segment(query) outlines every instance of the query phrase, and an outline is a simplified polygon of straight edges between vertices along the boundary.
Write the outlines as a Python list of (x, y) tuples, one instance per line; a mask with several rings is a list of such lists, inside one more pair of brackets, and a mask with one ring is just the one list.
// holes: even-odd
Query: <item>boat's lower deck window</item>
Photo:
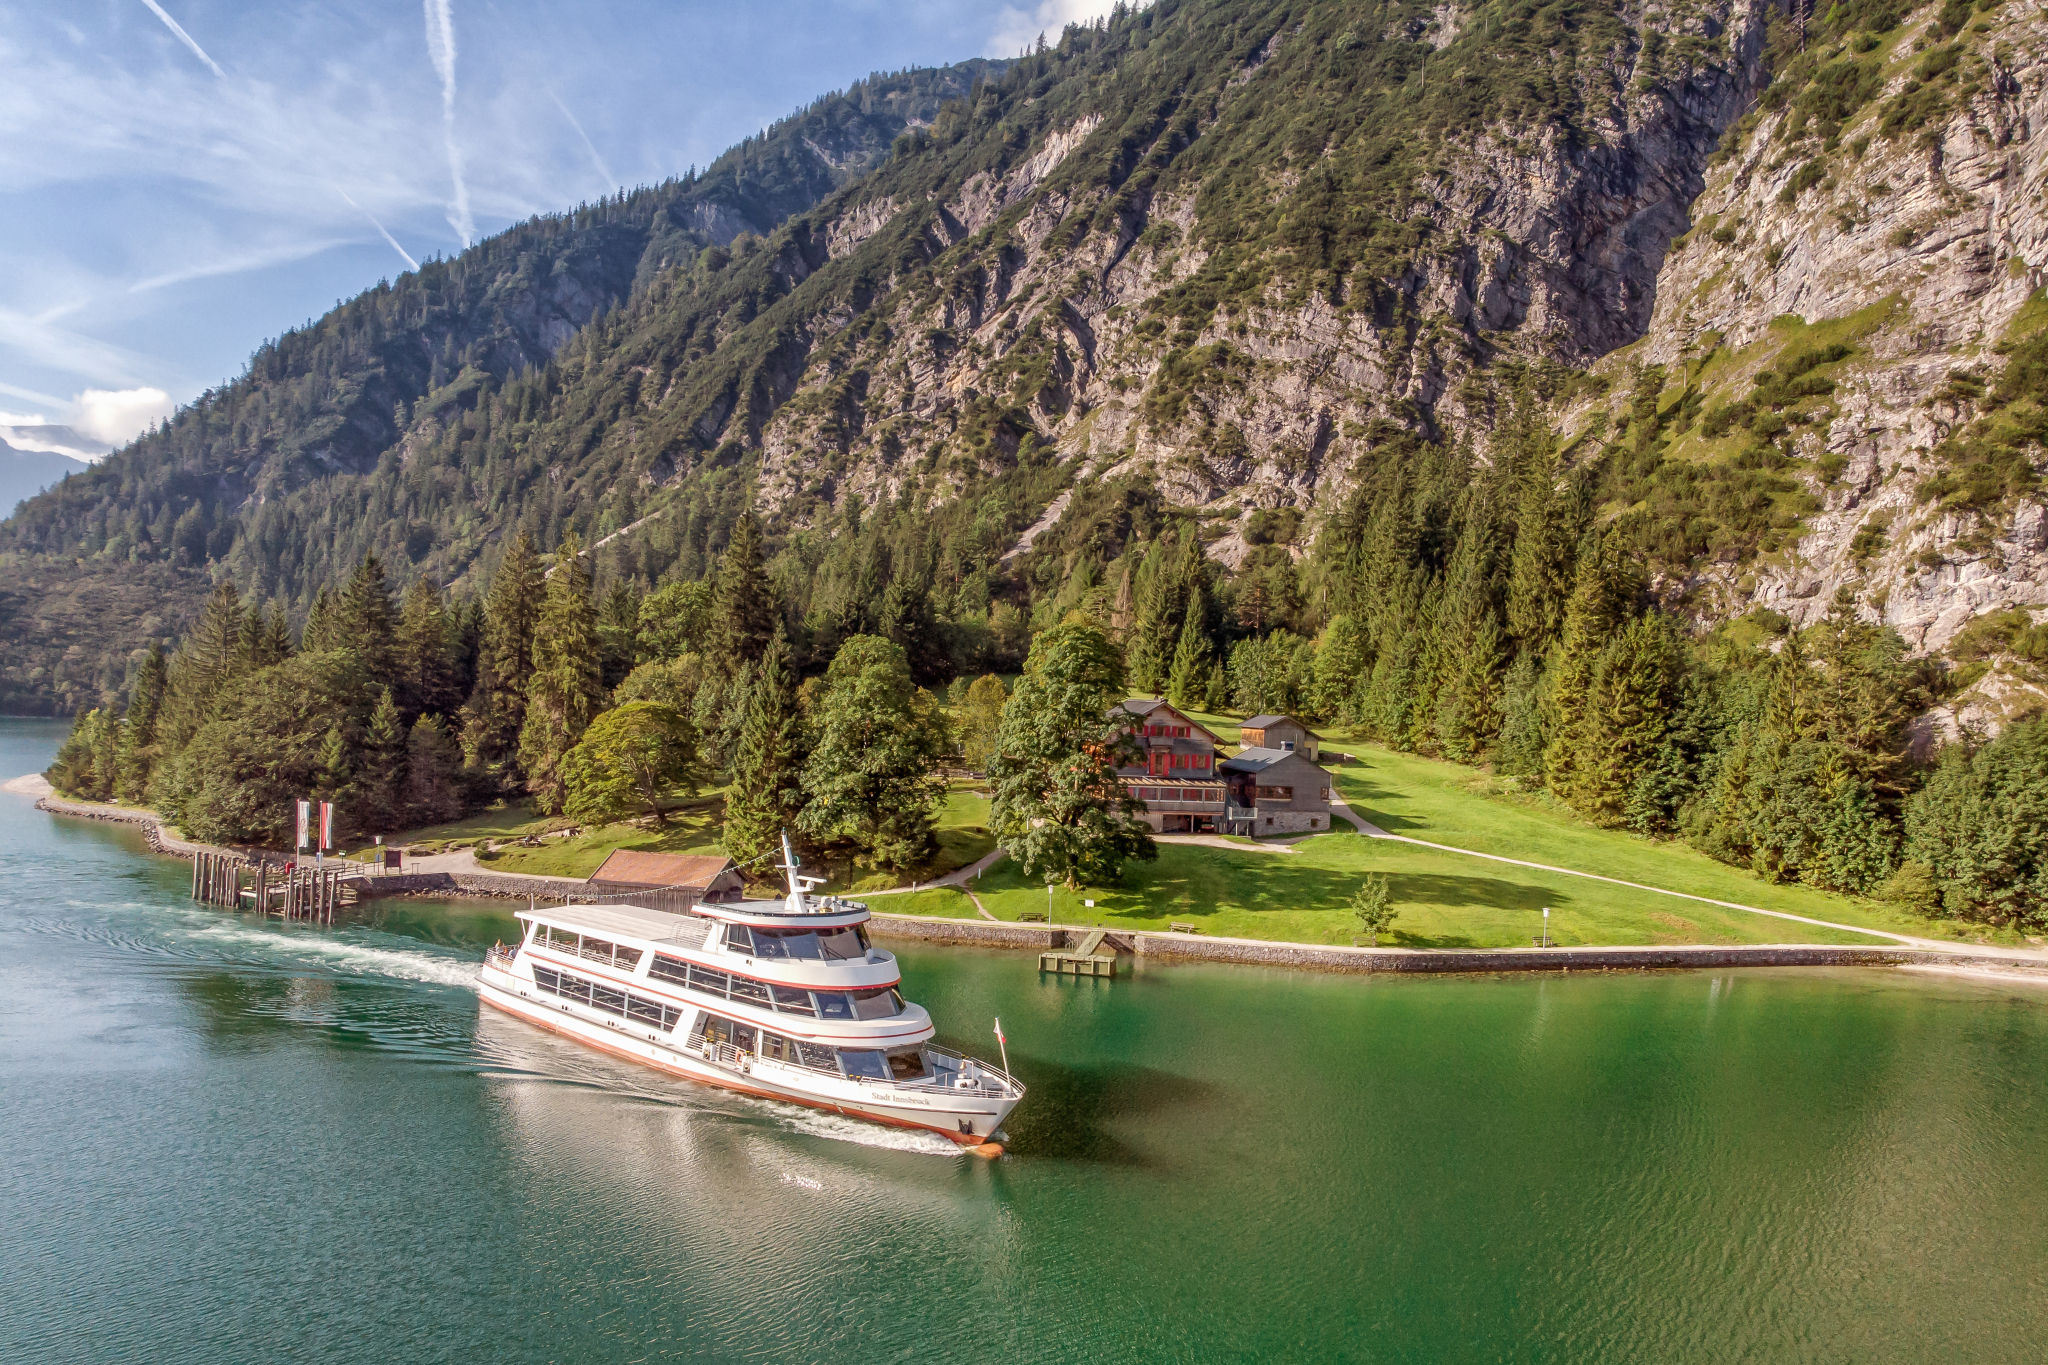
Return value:
[(850, 1077), (884, 1080), (891, 1078), (890, 1068), (882, 1051), (862, 1049), (840, 1049), (839, 1058), (845, 1074)]
[(577, 1001), (612, 1014), (657, 1026), (664, 1031), (673, 1031), (685, 1011), (678, 1007), (583, 978), (574, 974), (535, 965), (534, 980), (539, 989), (556, 996)]
[(900, 1080), (919, 1080), (928, 1078), (931, 1074), (926, 1061), (926, 1055), (922, 1046), (891, 1048), (885, 1054), (892, 1079)]

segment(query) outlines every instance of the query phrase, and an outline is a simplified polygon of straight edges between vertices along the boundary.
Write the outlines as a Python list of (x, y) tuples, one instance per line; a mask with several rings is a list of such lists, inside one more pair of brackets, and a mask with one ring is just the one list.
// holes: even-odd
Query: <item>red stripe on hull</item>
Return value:
[(479, 992), (482, 1001), (512, 1016), (586, 1046), (694, 1083), (704, 1084), (775, 1101), (813, 1108), (883, 1125), (933, 1132), (953, 1140), (958, 1146), (970, 1147), (990, 1142), (992, 1138), (958, 1134), (933, 1126), (847, 1108), (826, 1102), (808, 1100), (731, 1081), (706, 1078), (559, 1027), (553, 1019), (544, 1014), (529, 1014), (524, 1010), (492, 999), (489, 995)]

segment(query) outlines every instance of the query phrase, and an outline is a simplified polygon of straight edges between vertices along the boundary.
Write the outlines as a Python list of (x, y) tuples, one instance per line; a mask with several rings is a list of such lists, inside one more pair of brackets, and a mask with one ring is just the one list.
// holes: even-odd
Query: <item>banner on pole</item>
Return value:
[(324, 801), (319, 804), (319, 847), (323, 851), (332, 845), (333, 821), (333, 803)]
[(309, 831), (310, 801), (302, 799), (296, 802), (296, 847), (302, 851), (308, 843)]

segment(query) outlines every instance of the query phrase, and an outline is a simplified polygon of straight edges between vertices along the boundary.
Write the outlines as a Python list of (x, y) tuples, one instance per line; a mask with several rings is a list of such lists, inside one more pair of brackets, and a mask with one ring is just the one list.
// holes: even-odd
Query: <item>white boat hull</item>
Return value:
[(606, 1052), (691, 1081), (901, 1127), (929, 1130), (967, 1147), (996, 1140), (998, 1127), (1018, 1101), (977, 1091), (955, 1091), (940, 1087), (875, 1086), (846, 1078), (752, 1058), (732, 1068), (688, 1049), (679, 1037), (535, 991), (532, 983), (487, 964), (479, 976), (482, 1001), (535, 1025)]

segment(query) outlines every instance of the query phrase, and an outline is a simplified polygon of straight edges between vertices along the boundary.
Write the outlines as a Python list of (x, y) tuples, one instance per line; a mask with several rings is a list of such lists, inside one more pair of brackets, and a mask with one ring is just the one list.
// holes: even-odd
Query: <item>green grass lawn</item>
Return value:
[(487, 857), (479, 853), (479, 862), (492, 870), (523, 874), (586, 878), (617, 848), (684, 854), (722, 853), (718, 841), (722, 830), (723, 796), (715, 795), (694, 800), (667, 812), (665, 825), (656, 827), (627, 822), (587, 828), (573, 838), (545, 840), (539, 847), (506, 847)]
[[(1775, 884), (1710, 858), (1685, 844), (1590, 827), (1544, 792), (1521, 792), (1519, 785), (1464, 766), (1368, 746), (1341, 743), (1353, 761), (1330, 765), (1339, 791), (1357, 814), (1390, 833), (1480, 852), (1550, 864), (1680, 892), (1843, 923), (1917, 935), (1962, 938), (1993, 937), (1982, 926), (1924, 920), (1880, 902), (1826, 892), (1796, 884)], [(1673, 902), (1657, 907), (1690, 919), (1713, 908)], [(1517, 876), (1522, 870), (1495, 865), (1499, 876)], [(1781, 921), (1760, 921), (1782, 925), (1781, 933), (1800, 928)], [(1476, 871), (1488, 866), (1481, 860), (1464, 860)], [(1582, 883), (1581, 894), (1592, 894), (1593, 883)]]

